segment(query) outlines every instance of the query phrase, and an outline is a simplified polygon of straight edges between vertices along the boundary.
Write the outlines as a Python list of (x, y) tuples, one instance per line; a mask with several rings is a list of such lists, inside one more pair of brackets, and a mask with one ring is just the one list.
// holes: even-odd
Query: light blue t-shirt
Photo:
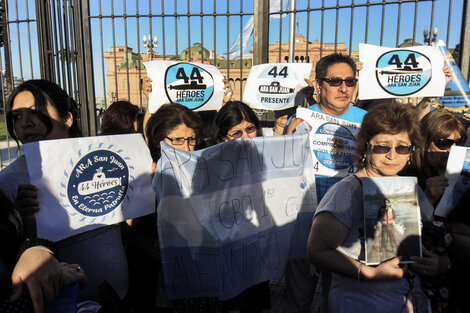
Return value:
[[(323, 197), (329, 188), (334, 184), (342, 179), (341, 177), (332, 177), (319, 175), (315, 175), (315, 182), (318, 202), (320, 202)], [(362, 123), (363, 118), (367, 111), (349, 104), (349, 107), (346, 113), (340, 116), (334, 116), (337, 118), (345, 120), (350, 122), (357, 123)], [(306, 109), (325, 114), (323, 111), (322, 112), (316, 103)], [(289, 119), (284, 129), (284, 135), (291, 120), (291, 119)], [(291, 118), (296, 116), (294, 114)], [(332, 116), (331, 114), (327, 114), (328, 115)]]

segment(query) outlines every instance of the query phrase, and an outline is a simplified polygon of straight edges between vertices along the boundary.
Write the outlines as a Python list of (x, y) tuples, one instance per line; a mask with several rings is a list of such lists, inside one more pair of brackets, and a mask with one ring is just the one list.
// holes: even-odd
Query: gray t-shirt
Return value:
[[(410, 287), (406, 278), (394, 281), (381, 282), (369, 281), (361, 281), (332, 272), (332, 280), (328, 300), (329, 311), (345, 313), (351, 312), (387, 312), (394, 313), (401, 312)], [(341, 180), (330, 188), (318, 206), (315, 216), (321, 212), (330, 212), (343, 224), (350, 230), (341, 246), (337, 250), (354, 259), (364, 262), (364, 248), (363, 227), (364, 223), (362, 186), (357, 177), (351, 175)], [(428, 220), (432, 217), (433, 208), (422, 191), (419, 187), (418, 195), (422, 218), (424, 220)], [(421, 290), (421, 284), (417, 274), (414, 283), (416, 290)]]
[[(85, 232), (60, 241), (56, 243), (61, 261), (69, 263), (77, 263), (85, 270), (88, 281), (86, 288), (79, 290), (79, 301), (92, 300), (100, 302), (98, 287), (104, 280), (108, 281), (122, 299), (126, 295), (128, 287), (128, 266), (124, 248), (121, 237), (120, 226), (116, 224)], [(29, 184), (30, 180), (24, 155), (16, 160), (6, 168), (0, 171), (0, 188), (10, 200), (14, 202), (17, 194), (18, 185), (23, 184)]]

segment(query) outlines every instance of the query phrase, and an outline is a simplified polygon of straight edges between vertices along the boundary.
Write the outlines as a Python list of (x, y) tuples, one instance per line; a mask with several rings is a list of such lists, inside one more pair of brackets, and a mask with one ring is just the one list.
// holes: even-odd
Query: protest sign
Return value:
[(310, 137), (310, 145), (313, 163), (314, 173), (317, 175), (343, 177), (356, 172), (354, 165), (353, 159), (355, 143), (355, 136), (359, 130), (361, 124), (351, 122), (304, 108), (298, 108), (296, 113), (297, 117), (301, 118), (311, 126)]
[(198, 151), (188, 152), (177, 150), (162, 142), (162, 152), (153, 181), (153, 185), (158, 199), (158, 229), (166, 290), (170, 299), (211, 296), (225, 300), (233, 297), (250, 286), (282, 275), (288, 258), (306, 258), (306, 244), (316, 203), (313, 172), (307, 135), (280, 136), (237, 139)]
[(256, 65), (251, 68), (243, 94), (243, 101), (248, 104), (251, 108), (270, 110), (280, 110), (293, 107), (296, 94), (303, 87), (308, 86), (303, 78), (309, 78), (312, 67), (312, 63), (271, 63)]
[(165, 61), (149, 61), (144, 63), (147, 71), (147, 75), (152, 81), (152, 91), (149, 95), (149, 109), (150, 113), (154, 113), (161, 105), (169, 103), (177, 103), (187, 107), (193, 111), (216, 110), (222, 107), (224, 88), (223, 77), (219, 70), (213, 65), (189, 62)]
[(360, 61), (364, 63), (361, 71), (359, 71), (359, 99), (363, 100), (370, 99), (402, 97), (435, 97), (444, 95), (445, 77), (443, 70), (444, 59), (438, 48), (434, 46), (417, 46), (402, 48), (389, 48), (365, 44), (359, 44), (359, 53)]
[(141, 134), (105, 136), (40, 141), (23, 145), (31, 183), (38, 187), (38, 199), (41, 204), (41, 210), (35, 215), (37, 227), (38, 237), (45, 238), (55, 241), (86, 231), (113, 224), (129, 219), (153, 213), (155, 208), (155, 197), (151, 187), (151, 158), (144, 140)]
[(447, 163), (447, 166), (445, 175), (448, 179), (448, 184), (434, 214), (443, 217), (447, 217), (460, 200), (463, 194), (470, 186), (470, 147), (452, 146)]
[(450, 66), (453, 74), (452, 80), (446, 84), (445, 89), (444, 96), (437, 99), (439, 105), (444, 106), (448, 110), (455, 113), (464, 113), (470, 111), (470, 88), (454, 59), (450, 52), (447, 49), (444, 42), (441, 39), (438, 43), (438, 46), (441, 52), (446, 59), (446, 63)]

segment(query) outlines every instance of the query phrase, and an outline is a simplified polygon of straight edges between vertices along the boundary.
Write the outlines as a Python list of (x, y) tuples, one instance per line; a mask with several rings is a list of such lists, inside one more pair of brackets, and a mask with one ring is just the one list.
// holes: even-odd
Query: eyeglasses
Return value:
[(173, 137), (175, 138), (166, 137), (171, 143), (173, 145), (178, 146), (182, 145), (187, 141), (190, 146), (196, 146), (199, 142), (199, 138), (193, 137), (186, 137), (188, 138), (180, 137)]
[(377, 154), (385, 154), (389, 153), (392, 148), (394, 148), (396, 153), (400, 155), (405, 155), (410, 153), (416, 149), (413, 145), (408, 146), (406, 145), (401, 145), (393, 147), (381, 145), (373, 145), (369, 143), (367, 143), (368, 148), (374, 153)]
[(461, 138), (456, 140), (450, 139), (442, 138), (434, 141), (434, 143), (438, 149), (443, 150), (447, 150), (453, 146), (454, 144), (458, 146), (463, 146), (466, 140), (465, 138)]
[(356, 85), (357, 81), (357, 79), (353, 78), (348, 78), (344, 79), (338, 78), (324, 78), (320, 80), (326, 81), (329, 85), (333, 87), (337, 87), (341, 86), (344, 81), (346, 85), (348, 87), (353, 87)]
[[(233, 138), (241, 138), (243, 135), (243, 130), (238, 130), (232, 134), (227, 134), (227, 136), (229, 136)], [(247, 127), (244, 131), (248, 134), (250, 134), (256, 131), (256, 126), (252, 125), (254, 126)]]

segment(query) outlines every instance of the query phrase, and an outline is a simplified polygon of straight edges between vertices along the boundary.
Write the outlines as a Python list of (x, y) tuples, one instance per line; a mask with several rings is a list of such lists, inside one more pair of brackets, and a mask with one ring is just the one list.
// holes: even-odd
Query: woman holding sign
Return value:
[[(24, 144), (44, 140), (69, 138), (82, 136), (78, 124), (78, 105), (58, 84), (44, 80), (31, 80), (25, 82), (16, 88), (10, 96), (8, 102), (7, 124), (10, 136)], [(112, 286), (121, 298), (125, 296), (128, 286), (127, 263), (121, 238), (119, 225), (110, 225), (70, 237), (56, 242), (57, 248), (61, 256), (61, 260), (70, 263), (78, 263), (87, 271), (88, 281), (88, 287), (79, 291), (78, 301), (92, 300), (100, 302), (99, 285), (106, 281)], [(30, 236), (36, 236), (35, 221), (35, 215), (40, 209), (37, 188), (31, 184), (24, 155), (0, 172), (0, 188), (10, 200), (16, 204), (24, 221), (25, 232)]]
[[(330, 188), (318, 206), (308, 240), (308, 256), (311, 262), (333, 272), (328, 304), (330, 312), (409, 312), (409, 308), (414, 306), (414, 312), (427, 312), (428, 300), (422, 290), (420, 278), (416, 273), (422, 274), (435, 273), (441, 269), (438, 256), (425, 254), (425, 258), (411, 257), (417, 263), (409, 266), (400, 263), (401, 257), (395, 257), (376, 266), (368, 266), (364, 264), (364, 222), (362, 177), (387, 177), (394, 176), (405, 167), (420, 146), (420, 138), (417, 114), (409, 106), (398, 104), (383, 103), (372, 108), (365, 116), (356, 140), (355, 162), (359, 169), (356, 175), (348, 176)], [(418, 196), (422, 220), (432, 219), (433, 209), (423, 193), (419, 188)]]

